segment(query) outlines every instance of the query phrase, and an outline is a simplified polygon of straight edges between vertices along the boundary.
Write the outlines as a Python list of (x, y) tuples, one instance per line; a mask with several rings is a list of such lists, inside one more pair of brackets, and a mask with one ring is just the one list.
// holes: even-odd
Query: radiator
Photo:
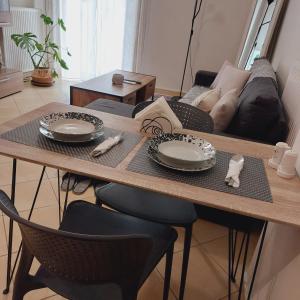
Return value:
[(5, 27), (3, 28), (4, 44), (4, 50), (6, 67), (21, 70), (24, 72), (33, 71), (33, 66), (31, 60), (27, 52), (17, 47), (10, 38), (11, 34), (18, 33), (33, 32), (39, 39), (42, 34), (42, 24), (40, 16), (42, 12), (38, 9), (30, 8), (12, 7), (11, 9), (12, 19), (11, 26)]

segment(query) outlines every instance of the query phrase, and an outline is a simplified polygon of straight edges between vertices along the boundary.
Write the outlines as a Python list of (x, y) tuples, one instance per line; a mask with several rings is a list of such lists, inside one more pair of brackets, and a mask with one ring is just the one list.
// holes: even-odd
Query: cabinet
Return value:
[(0, 68), (0, 98), (4, 97), (22, 90), (24, 86), (23, 81), (23, 73), (20, 71), (13, 69), (4, 68)]

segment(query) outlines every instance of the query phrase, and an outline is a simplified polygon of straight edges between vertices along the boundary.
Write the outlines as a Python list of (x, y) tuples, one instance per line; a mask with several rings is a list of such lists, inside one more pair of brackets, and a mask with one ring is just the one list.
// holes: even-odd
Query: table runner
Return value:
[[(43, 136), (39, 131), (39, 119), (36, 119), (12, 130), (4, 133), (0, 135), (1, 138), (11, 141), (42, 149), (64, 154), (72, 157), (98, 163), (110, 167), (115, 167), (124, 160), (131, 150), (138, 144), (142, 137), (140, 134), (137, 134), (128, 132), (124, 132), (123, 141), (119, 144), (115, 146), (108, 152), (94, 159), (89, 153), (100, 143), (101, 139), (91, 142), (80, 144), (70, 144), (54, 141)], [(110, 136), (114, 136), (121, 132), (121, 131), (105, 127), (104, 130), (104, 136), (101, 140)]]
[(272, 202), (272, 197), (263, 162), (261, 159), (245, 156), (244, 167), (240, 175), (240, 187), (236, 189), (228, 186), (225, 184), (224, 180), (227, 173), (230, 159), (234, 154), (222, 151), (217, 151), (217, 163), (212, 169), (201, 172), (183, 172), (170, 169), (159, 165), (150, 159), (147, 153), (148, 143), (146, 142), (141, 147), (128, 165), (127, 170), (138, 173), (159, 177), (184, 183), (200, 187), (233, 194), (268, 202)]

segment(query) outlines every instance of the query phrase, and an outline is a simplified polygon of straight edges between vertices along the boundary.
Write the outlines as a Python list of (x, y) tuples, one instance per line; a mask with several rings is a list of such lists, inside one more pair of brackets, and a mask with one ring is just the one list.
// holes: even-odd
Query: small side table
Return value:
[[(154, 76), (118, 70), (114, 71), (70, 87), (70, 98), (71, 96), (70, 104), (82, 107), (99, 98), (112, 100), (129, 104), (135, 105), (140, 102), (144, 101), (154, 96), (155, 89), (156, 77)], [(115, 73), (119, 73), (124, 75), (125, 79), (134, 80), (142, 83), (139, 84), (135, 84), (123, 83), (123, 86), (112, 85), (112, 75)]]

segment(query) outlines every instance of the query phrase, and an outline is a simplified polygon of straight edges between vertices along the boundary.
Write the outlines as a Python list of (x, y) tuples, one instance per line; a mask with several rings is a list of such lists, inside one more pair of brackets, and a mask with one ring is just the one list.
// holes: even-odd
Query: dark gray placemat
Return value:
[(124, 160), (131, 150), (138, 144), (141, 139), (141, 135), (128, 132), (124, 132), (123, 141), (104, 154), (94, 159), (90, 154), (90, 153), (104, 138), (117, 135), (120, 131), (109, 128), (104, 128), (104, 136), (98, 140), (91, 142), (80, 144), (68, 144), (54, 141), (47, 138), (39, 132), (39, 119), (27, 123), (13, 130), (3, 133), (0, 137), (7, 140), (23, 144), (30, 146), (63, 154), (80, 159), (94, 162), (111, 167), (115, 167)]
[(138, 173), (159, 177), (184, 183), (200, 187), (238, 195), (268, 202), (272, 202), (272, 197), (263, 162), (261, 159), (245, 156), (245, 160), (244, 167), (240, 175), (240, 187), (236, 189), (228, 186), (225, 184), (224, 180), (227, 173), (230, 159), (233, 154), (231, 153), (221, 151), (217, 151), (217, 164), (211, 169), (206, 171), (194, 173), (194, 172), (187, 173), (169, 169), (159, 165), (150, 159), (147, 154), (148, 143), (146, 141), (129, 164), (127, 170)]

